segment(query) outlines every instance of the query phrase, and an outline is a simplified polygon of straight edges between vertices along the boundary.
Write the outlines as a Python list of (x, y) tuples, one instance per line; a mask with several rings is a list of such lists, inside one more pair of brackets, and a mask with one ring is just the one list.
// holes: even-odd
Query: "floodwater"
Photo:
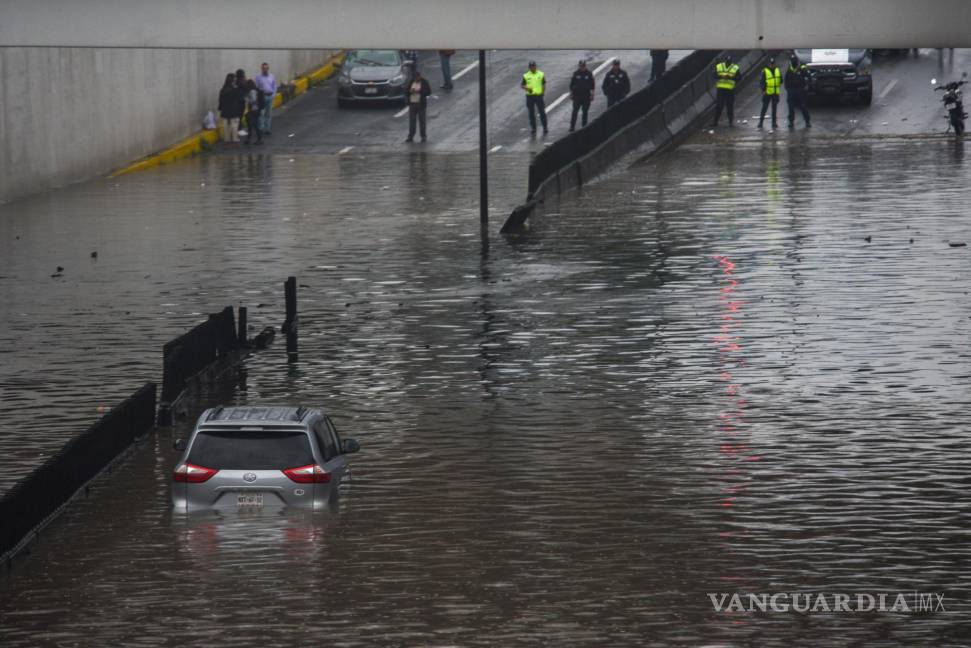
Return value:
[[(692, 141), (670, 154), (616, 175), (536, 214), (527, 235), (482, 246), (477, 218), (474, 155), (404, 155), (363, 158), (211, 158), (39, 200), (4, 218), (5, 290), (18, 305), (3, 322), (28, 328), (58, 313), (78, 314), (90, 346), (78, 360), (93, 373), (49, 389), (72, 401), (94, 383), (108, 402), (156, 374), (160, 343), (225, 304), (248, 303), (255, 326), (282, 321), (282, 279), (295, 273), (300, 285), (300, 350), (289, 359), (281, 343), (252, 357), (201, 403), (303, 403), (327, 408), (343, 434), (362, 443), (338, 509), (322, 515), (173, 516), (167, 500), (175, 437), (188, 433), (191, 419), (153, 436), (55, 523), (3, 578), (0, 593), (0, 639), (4, 645), (287, 645), (307, 640), (337, 646), (818, 646), (961, 645), (970, 639), (968, 542), (971, 517), (967, 413), (971, 383), (971, 255), (968, 219), (969, 175), (960, 146), (948, 138), (781, 142)], [(943, 594), (946, 612), (715, 612), (709, 593)], [(63, 411), (47, 430), (1, 442), (18, 467), (56, 440), (74, 417)], [(523, 166), (497, 158), (493, 171), (495, 203), (512, 205), (522, 196)], [(52, 238), (44, 263), (18, 255), (13, 233)], [(67, 268), (41, 302), (24, 287), (58, 264)], [(130, 322), (130, 338), (99, 347), (99, 322)], [(45, 402), (42, 393), (16, 404), (2, 399), (5, 418)], [(20, 373), (31, 375), (22, 350), (12, 350)], [(88, 248), (113, 250), (91, 262)]]

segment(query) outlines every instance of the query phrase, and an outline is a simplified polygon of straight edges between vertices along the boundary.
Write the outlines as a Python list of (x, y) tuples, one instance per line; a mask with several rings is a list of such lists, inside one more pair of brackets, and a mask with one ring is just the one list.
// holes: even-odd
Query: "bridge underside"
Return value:
[(971, 47), (971, 2), (964, 0), (607, 0), (597, 3), (581, 0), (393, 0), (208, 0), (5, 0), (0, 7), (0, 47), (83, 47), (271, 49), (373, 47), (429, 49), (444, 48), (468, 49), (697, 48), (888, 47)]

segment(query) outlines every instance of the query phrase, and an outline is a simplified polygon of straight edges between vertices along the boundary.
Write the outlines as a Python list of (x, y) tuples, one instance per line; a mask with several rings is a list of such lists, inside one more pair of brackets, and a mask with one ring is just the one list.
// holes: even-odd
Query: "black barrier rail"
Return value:
[(210, 315), (207, 321), (200, 324), (181, 336), (165, 344), (163, 348), (163, 380), (160, 401), (164, 404), (171, 404), (184, 390), (189, 380), (217, 360), (240, 347), (239, 340), (232, 307), (226, 307), (222, 312)]
[(712, 67), (720, 52), (711, 50), (697, 50), (681, 60), (648, 86), (630, 95), (597, 117), (586, 126), (556, 141), (534, 157), (529, 168), (528, 191), (527, 202), (532, 200), (537, 189), (547, 180), (576, 160), (592, 152), (621, 130), (644, 116), (700, 73)]
[[(649, 86), (629, 96), (597, 117), (585, 127), (556, 141), (536, 155), (530, 163), (527, 200), (510, 214), (501, 231), (506, 234), (519, 230), (536, 206), (543, 201), (547, 192), (552, 188), (559, 192), (584, 183), (603, 172), (613, 163), (643, 145), (650, 145), (655, 150), (681, 137), (685, 129), (714, 103), (714, 64), (724, 52), (712, 50), (698, 50), (685, 57)], [(732, 52), (741, 66), (743, 83), (763, 55), (757, 51)]]
[(156, 400), (156, 384), (148, 383), (141, 388), (81, 434), (67, 442), (60, 450), (29, 475), (18, 482), (0, 498), (0, 557), (12, 553), (28, 535), (54, 514), (88, 482), (97, 475), (136, 440), (154, 427)]

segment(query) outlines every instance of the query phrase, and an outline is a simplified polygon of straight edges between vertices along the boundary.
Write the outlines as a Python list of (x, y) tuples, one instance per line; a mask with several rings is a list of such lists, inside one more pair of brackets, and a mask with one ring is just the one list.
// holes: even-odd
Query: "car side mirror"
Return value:
[(187, 447), (187, 443), (186, 439), (178, 439), (173, 442), (173, 448), (178, 451), (185, 451)]
[(360, 446), (358, 442), (354, 439), (345, 439), (343, 442), (343, 453), (346, 454), (356, 453), (360, 450)]

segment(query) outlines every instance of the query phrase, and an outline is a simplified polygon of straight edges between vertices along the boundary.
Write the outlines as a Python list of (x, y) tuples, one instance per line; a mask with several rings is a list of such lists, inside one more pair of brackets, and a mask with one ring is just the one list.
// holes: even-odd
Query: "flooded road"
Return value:
[[(362, 443), (338, 509), (325, 515), (178, 516), (169, 509), (173, 438), (189, 433), (191, 419), (147, 439), (126, 462), (56, 521), (0, 581), (0, 641), (4, 646), (290, 644), (311, 637), (335, 646), (964, 645), (971, 636), (967, 545), (970, 516), (967, 406), (971, 385), (971, 256), (961, 242), (971, 242), (969, 173), (962, 146), (945, 137), (769, 140), (745, 136), (734, 141), (700, 134), (678, 149), (544, 207), (523, 237), (481, 244), (474, 198), (456, 204), (448, 188), (475, 185), (475, 154), (389, 154), (382, 156), (215, 156), (28, 204), (0, 225), (27, 236), (44, 212), (55, 232), (46, 264), (18, 256), (17, 277), (73, 252), (85, 278), (70, 289), (53, 279), (49, 300), (3, 285), (16, 302), (49, 312), (102, 306), (164, 315), (140, 319), (118, 352), (90, 349), (77, 363), (126, 363), (101, 389), (125, 393), (125, 378), (156, 372), (149, 352), (205, 312), (244, 299), (257, 323), (280, 324), (283, 276), (295, 274), (300, 286), (300, 354), (293, 362), (279, 343), (249, 360), (203, 403), (300, 403), (327, 408), (343, 435)], [(709, 593), (891, 593), (943, 593), (946, 613), (715, 612)], [(495, 202), (520, 200), (525, 167), (518, 157), (495, 157)], [(135, 241), (131, 249), (87, 265), (89, 249), (115, 238)], [(104, 191), (132, 210), (128, 219), (95, 214)], [(175, 260), (163, 287), (142, 276), (165, 259)]]

